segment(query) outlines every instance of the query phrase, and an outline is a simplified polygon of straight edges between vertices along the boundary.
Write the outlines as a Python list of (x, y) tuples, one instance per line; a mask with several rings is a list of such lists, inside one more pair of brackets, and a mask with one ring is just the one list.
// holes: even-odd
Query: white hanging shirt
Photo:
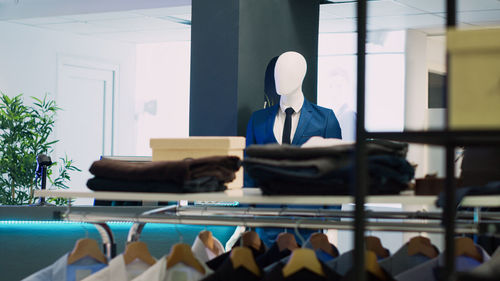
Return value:
[(196, 281), (201, 280), (214, 272), (209, 268), (208, 268), (204, 262), (199, 261), (205, 270), (205, 274), (202, 274), (196, 270), (182, 263), (179, 263), (174, 266), (170, 268), (167, 268), (167, 256), (164, 256), (152, 266), (142, 274), (136, 278), (131, 281)]
[(89, 257), (85, 257), (81, 259), (70, 265), (67, 264), (67, 260), (69, 255), (69, 253), (61, 257), (51, 265), (34, 273), (27, 277), (21, 281), (79, 281), (92, 274), (93, 273), (97, 272), (106, 266), (106, 264), (101, 263)]
[(82, 280), (83, 281), (129, 281), (135, 278), (145, 272), (150, 266), (142, 261), (136, 260), (126, 266), (124, 259), (123, 254), (120, 254), (110, 261), (108, 267)]
[(216, 250), (217, 254), (205, 246), (205, 245), (198, 236), (197, 236), (191, 248), (192, 251), (195, 257), (200, 261), (204, 263), (224, 253), (224, 248), (220, 242), (219, 240), (214, 237), (213, 236), (214, 242), (214, 246)]
[(305, 99), (301, 99), (294, 104), (286, 106), (280, 103), (280, 106), (276, 115), (273, 128), (273, 132), (276, 139), (279, 144), (282, 144), (282, 138), (284, 126), (286, 115), (285, 111), (288, 107), (292, 107), (294, 111), (292, 115), (292, 122), (291, 127), (290, 142), (293, 142), (294, 135), (297, 128), (300, 117), (301, 109)]

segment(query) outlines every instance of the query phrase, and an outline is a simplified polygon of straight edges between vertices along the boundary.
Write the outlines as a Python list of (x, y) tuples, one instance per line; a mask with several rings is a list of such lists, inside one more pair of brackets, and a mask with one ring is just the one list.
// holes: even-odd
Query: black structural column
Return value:
[(262, 108), (264, 104), (264, 85), (266, 68), (271, 59), (287, 51), (297, 51), (307, 59), (308, 68), (303, 87), (305, 98), (316, 103), (319, 8), (319, 0), (215, 0), (211, 1), (201, 0), (192, 0), (191, 66), (190, 115), (190, 136), (224, 136), (245, 135), (247, 123), (252, 112)]

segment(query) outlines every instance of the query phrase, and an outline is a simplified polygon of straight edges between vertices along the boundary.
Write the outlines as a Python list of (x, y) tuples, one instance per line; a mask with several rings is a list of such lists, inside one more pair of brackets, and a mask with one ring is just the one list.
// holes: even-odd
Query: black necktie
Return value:
[(282, 138), (282, 144), (291, 144), (290, 135), (291, 137), (291, 129), (292, 121), (291, 119), (292, 115), (294, 112), (293, 108), (290, 107), (285, 110), (286, 117), (285, 118), (283, 133)]

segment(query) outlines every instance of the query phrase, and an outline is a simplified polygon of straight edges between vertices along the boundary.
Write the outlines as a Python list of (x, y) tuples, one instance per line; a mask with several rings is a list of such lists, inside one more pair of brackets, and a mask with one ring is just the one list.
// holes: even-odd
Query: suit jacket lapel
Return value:
[(307, 127), (312, 115), (311, 114), (311, 107), (310, 102), (304, 99), (304, 102), (301, 111), (298, 125), (293, 138), (292, 143), (293, 145), (297, 145), (301, 144), (300, 142), (302, 135), (303, 137), (304, 132)]
[(274, 124), (279, 107), (279, 104), (272, 106), (268, 112), (269, 115), (267, 119), (266, 126), (266, 136), (270, 137), (269, 138), (269, 140), (265, 143), (277, 143), (277, 141), (274, 135)]

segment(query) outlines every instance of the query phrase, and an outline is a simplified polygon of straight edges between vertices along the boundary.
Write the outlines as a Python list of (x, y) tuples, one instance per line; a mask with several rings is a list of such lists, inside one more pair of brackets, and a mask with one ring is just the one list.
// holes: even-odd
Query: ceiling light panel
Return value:
[(111, 28), (115, 30), (122, 31), (128, 31), (151, 30), (155, 30), (178, 29), (182, 29), (186, 28), (186, 25), (178, 23), (173, 22), (165, 19), (146, 17), (139, 17), (137, 18), (131, 18), (112, 20), (93, 21), (89, 23), (91, 23), (100, 26), (104, 28)]
[(464, 22), (472, 24), (480, 24), (486, 22), (495, 23), (500, 24), (500, 9), (498, 10), (484, 11), (462, 12), (457, 15), (457, 19), (461, 22)]
[(141, 17), (141, 15), (130, 12), (109, 12), (105, 13), (99, 13), (83, 14), (64, 16), (78, 21), (84, 21), (82, 22), (88, 21), (109, 20), (113, 20), (131, 18), (136, 18)]
[(39, 18), (29, 18), (23, 19), (9, 20), (9, 22), (18, 23), (27, 25), (31, 25), (35, 26), (45, 24), (58, 24), (65, 23), (76, 22), (76, 20), (70, 18), (64, 17), (43, 17)]
[(444, 26), (445, 22), (445, 19), (441, 17), (429, 14), (421, 14), (419, 15), (396, 16), (384, 17), (372, 17), (368, 19), (368, 30), (392, 30), (415, 29), (429, 27), (440, 26)]
[(100, 26), (89, 23), (81, 22), (70, 22), (72, 23), (56, 24), (48, 24), (38, 25), (39, 27), (59, 31), (69, 32), (79, 34), (89, 34), (103, 32), (112, 32), (119, 31), (110, 27)]
[(137, 14), (155, 17), (169, 16), (181, 14), (191, 14), (191, 6), (181, 6), (177, 7), (170, 7), (162, 8), (150, 9), (134, 10), (133, 12)]

